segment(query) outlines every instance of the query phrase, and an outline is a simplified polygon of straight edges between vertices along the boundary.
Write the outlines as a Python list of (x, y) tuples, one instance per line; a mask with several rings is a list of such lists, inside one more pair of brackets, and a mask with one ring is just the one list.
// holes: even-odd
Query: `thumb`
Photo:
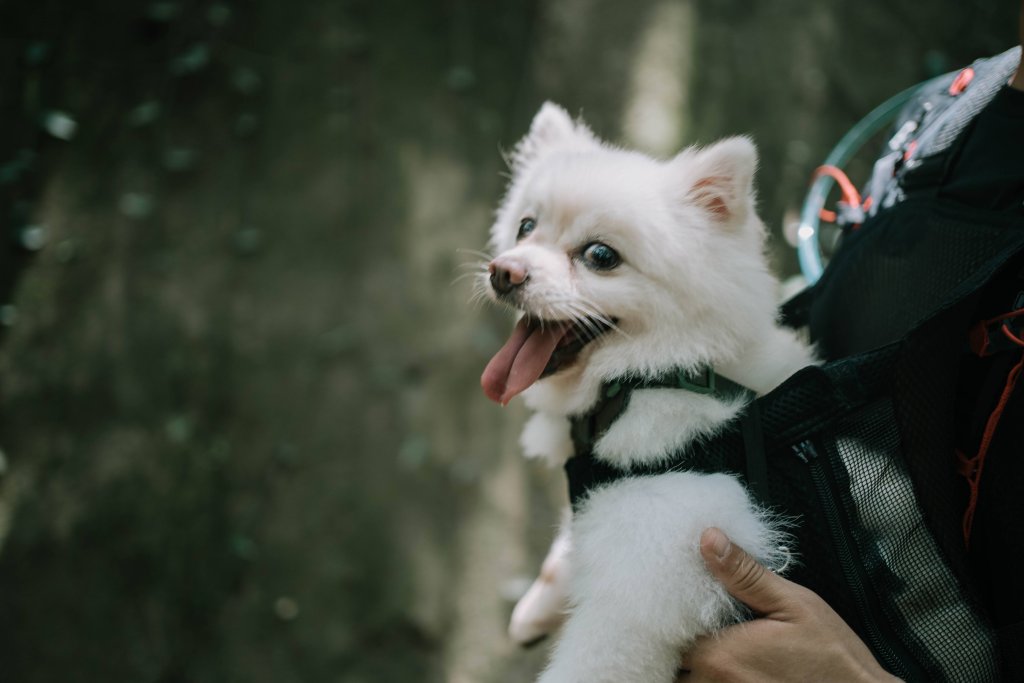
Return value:
[(704, 531), (701, 537), (700, 544), (701, 553), (709, 570), (715, 578), (719, 580), (730, 594), (758, 613), (765, 615), (782, 610), (787, 604), (789, 582), (772, 573), (741, 548), (731, 542), (727, 536), (719, 529), (713, 527)]

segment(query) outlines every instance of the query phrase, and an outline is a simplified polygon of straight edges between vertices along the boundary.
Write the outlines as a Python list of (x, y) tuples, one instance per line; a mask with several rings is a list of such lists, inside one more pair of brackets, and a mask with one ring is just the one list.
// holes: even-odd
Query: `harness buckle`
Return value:
[(677, 376), (677, 384), (678, 388), (683, 389), (702, 394), (710, 394), (715, 392), (716, 388), (716, 374), (711, 366), (705, 366), (701, 371), (701, 375), (690, 374), (683, 370), (678, 371)]

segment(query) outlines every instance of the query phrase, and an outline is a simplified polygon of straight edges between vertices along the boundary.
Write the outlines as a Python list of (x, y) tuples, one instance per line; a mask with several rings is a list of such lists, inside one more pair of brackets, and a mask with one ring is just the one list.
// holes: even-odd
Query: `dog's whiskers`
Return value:
[[(558, 312), (554, 314), (572, 319), (590, 341), (609, 329), (629, 339), (630, 335), (622, 330), (611, 317), (601, 312), (597, 306), (585, 298), (579, 297), (560, 296), (549, 300), (550, 307)], [(604, 326), (607, 330), (600, 327)]]
[(487, 291), (481, 287), (476, 287), (471, 294), (469, 300), (470, 304), (478, 306), (488, 299)]
[(457, 248), (456, 252), (476, 257), (480, 259), (457, 264), (456, 269), (467, 271), (455, 277), (449, 286), (454, 286), (467, 278), (475, 278), (473, 296), (471, 303), (486, 296), (487, 292), (489, 263), (493, 259), (492, 255), (482, 251), (462, 248)]
[[(525, 313), (528, 320), (535, 321), (541, 331), (545, 331), (553, 325), (568, 325), (575, 329), (577, 336), (585, 342), (590, 342), (612, 330), (628, 339), (630, 335), (622, 330), (613, 317), (602, 312), (596, 304), (584, 297), (541, 290), (534, 292), (532, 298), (540, 303), (533, 303)], [(475, 264), (476, 270), (462, 274), (454, 282), (460, 281), (468, 277), (476, 277), (471, 302), (477, 303), (487, 299), (493, 300), (485, 264)], [(500, 297), (497, 302), (512, 310), (523, 312), (522, 308)], [(466, 264), (467, 268), (475, 266), (472, 264)]]
[(486, 262), (489, 262), (494, 259), (494, 255), (480, 250), (464, 248), (457, 248), (455, 252), (462, 254), (479, 257)]
[(488, 271), (488, 262), (466, 262), (457, 265), (456, 267), (460, 269), (473, 269), (477, 271)]
[(475, 278), (474, 283), (474, 289), (480, 289), (484, 283), (481, 283), (480, 278), (480, 273), (476, 271), (470, 272), (463, 273), (457, 276), (451, 281), (449, 286), (454, 286), (469, 278)]
[(600, 335), (601, 331), (594, 319), (585, 308), (581, 306), (576, 302), (566, 302), (566, 306), (569, 311), (572, 320), (575, 326), (585, 339), (589, 341), (595, 339)]
[(489, 292), (488, 279), (484, 273), (476, 272), (465, 273), (458, 277), (453, 281), (453, 285), (469, 276), (474, 278), (472, 290), (469, 301), (470, 304), (478, 306), (486, 300), (490, 299)]

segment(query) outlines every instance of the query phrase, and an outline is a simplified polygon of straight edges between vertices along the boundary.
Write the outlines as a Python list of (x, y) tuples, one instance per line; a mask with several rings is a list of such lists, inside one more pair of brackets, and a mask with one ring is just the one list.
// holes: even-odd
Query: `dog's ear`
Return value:
[(527, 135), (517, 144), (511, 157), (512, 167), (516, 170), (554, 149), (566, 147), (581, 147), (596, 144), (596, 139), (584, 123), (573, 120), (565, 109), (551, 102), (545, 102), (534, 117)]
[(566, 141), (575, 135), (576, 128), (575, 124), (566, 110), (558, 105), (548, 101), (543, 104), (534, 117), (529, 130), (528, 137), (533, 143), (539, 146), (551, 145)]
[(750, 139), (745, 137), (731, 137), (723, 140), (707, 148), (698, 151), (686, 150), (672, 161), (683, 175), (684, 200), (688, 203), (699, 207), (718, 223), (731, 226), (744, 224), (753, 204), (753, 179), (757, 164), (757, 151)]

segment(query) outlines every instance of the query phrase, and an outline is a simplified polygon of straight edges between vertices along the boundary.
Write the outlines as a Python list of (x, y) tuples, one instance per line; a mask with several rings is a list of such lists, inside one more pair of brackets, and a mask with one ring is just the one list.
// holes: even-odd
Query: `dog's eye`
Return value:
[(536, 226), (536, 220), (528, 217), (521, 220), (517, 237), (517, 240), (520, 240), (532, 233)]
[(618, 266), (621, 262), (621, 257), (616, 251), (604, 243), (598, 242), (593, 242), (586, 246), (582, 252), (582, 258), (585, 264), (592, 269), (597, 270), (611, 270)]

